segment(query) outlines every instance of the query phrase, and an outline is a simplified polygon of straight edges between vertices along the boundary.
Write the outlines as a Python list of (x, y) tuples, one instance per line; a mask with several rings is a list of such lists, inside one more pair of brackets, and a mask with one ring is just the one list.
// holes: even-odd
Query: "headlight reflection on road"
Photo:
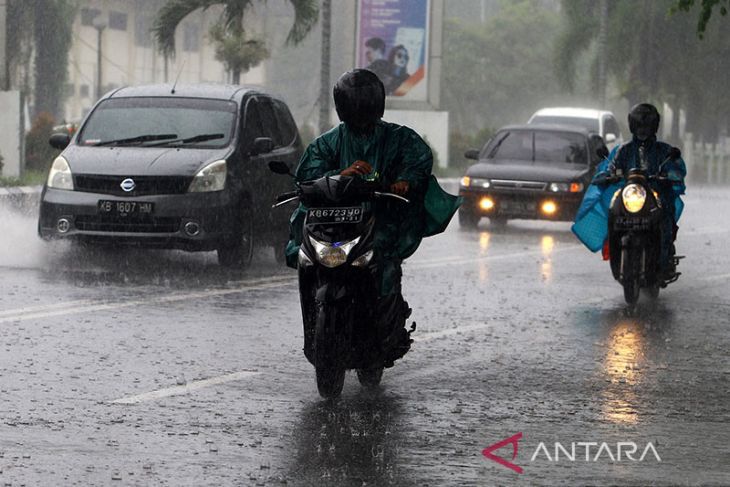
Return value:
[(543, 261), (541, 265), (541, 276), (544, 281), (550, 281), (552, 278), (552, 255), (554, 248), (555, 243), (553, 237), (549, 235), (544, 235), (541, 240), (541, 246), (543, 257)]
[(602, 414), (608, 421), (620, 424), (633, 424), (638, 422), (636, 407), (638, 399), (635, 388), (640, 379), (640, 369), (638, 365), (643, 354), (644, 343), (642, 336), (638, 331), (638, 325), (629, 321), (625, 321), (618, 324), (611, 334), (607, 354), (603, 363), (603, 368), (607, 378), (611, 382), (604, 391), (603, 395), (604, 401), (601, 408)]
[[(481, 232), (479, 238), (480, 256), (486, 256), (488, 252), (490, 242), (491, 234), (488, 232)], [(486, 282), (488, 278), (488, 263), (484, 261), (479, 262), (479, 278), (480, 282)]]

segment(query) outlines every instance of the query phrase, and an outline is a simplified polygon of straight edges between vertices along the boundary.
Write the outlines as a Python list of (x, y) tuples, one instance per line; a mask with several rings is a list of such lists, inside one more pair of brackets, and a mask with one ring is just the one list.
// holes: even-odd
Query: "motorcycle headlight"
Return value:
[(637, 213), (643, 208), (646, 200), (646, 191), (642, 186), (635, 184), (629, 184), (622, 190), (622, 197), (625, 208), (631, 213)]
[(350, 241), (330, 243), (321, 242), (314, 238), (310, 234), (309, 239), (315, 250), (317, 260), (323, 265), (327, 267), (332, 268), (339, 266), (345, 263), (350, 252), (357, 244), (360, 240), (360, 237)]
[(223, 190), (225, 186), (227, 171), (227, 164), (225, 160), (219, 160), (207, 165), (197, 173), (189, 187), (188, 192), (210, 192)]
[(72, 173), (66, 159), (60, 156), (54, 160), (47, 179), (47, 186), (50, 188), (68, 190), (72, 190), (74, 189)]

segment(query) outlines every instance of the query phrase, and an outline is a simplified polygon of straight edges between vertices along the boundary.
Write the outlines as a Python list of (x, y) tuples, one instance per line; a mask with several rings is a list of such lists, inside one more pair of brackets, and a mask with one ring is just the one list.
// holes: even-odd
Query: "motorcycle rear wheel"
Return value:
[(357, 373), (358, 379), (360, 383), (363, 387), (370, 388), (377, 387), (380, 383), (382, 378), (384, 367), (375, 367), (377, 368), (361, 369), (357, 369)]

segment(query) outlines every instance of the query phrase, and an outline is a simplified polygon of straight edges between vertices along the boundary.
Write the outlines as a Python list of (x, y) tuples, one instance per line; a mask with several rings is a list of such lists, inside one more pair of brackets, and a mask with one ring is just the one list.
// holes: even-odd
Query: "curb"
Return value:
[(13, 186), (9, 187), (0, 187), (0, 197), (7, 196), (18, 196), (38, 194), (42, 191), (42, 186)]

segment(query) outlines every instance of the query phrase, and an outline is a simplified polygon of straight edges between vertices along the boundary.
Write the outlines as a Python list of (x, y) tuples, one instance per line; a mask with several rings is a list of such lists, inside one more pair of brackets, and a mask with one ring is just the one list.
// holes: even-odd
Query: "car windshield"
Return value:
[(575, 126), (584, 128), (590, 132), (599, 132), (599, 123), (597, 119), (577, 117), (561, 116), (536, 116), (529, 122), (532, 124), (543, 124), (560, 125)]
[(581, 134), (567, 132), (537, 131), (518, 130), (520, 131), (507, 131), (497, 134), (484, 149), (482, 157), (490, 159), (536, 161), (541, 162), (581, 164), (587, 164), (588, 162), (585, 139)]
[[(79, 140), (80, 145), (158, 145), (162, 142), (169, 141), (166, 146), (184, 145), (186, 147), (209, 148), (218, 148), (227, 146), (230, 142), (235, 126), (237, 106), (232, 101), (191, 98), (154, 97), (137, 97), (104, 100), (94, 111), (83, 128)], [(215, 133), (215, 137), (202, 137)]]

